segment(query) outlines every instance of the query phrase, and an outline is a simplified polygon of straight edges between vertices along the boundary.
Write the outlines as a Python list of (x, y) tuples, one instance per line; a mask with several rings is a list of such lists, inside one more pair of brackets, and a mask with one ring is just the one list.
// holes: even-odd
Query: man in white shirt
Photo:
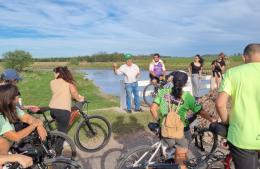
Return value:
[(124, 54), (124, 60), (126, 60), (126, 63), (122, 65), (117, 69), (117, 65), (115, 62), (113, 65), (113, 69), (116, 75), (122, 75), (124, 76), (124, 80), (126, 92), (126, 96), (127, 112), (130, 113), (132, 112), (131, 107), (131, 97), (133, 92), (134, 97), (135, 111), (137, 111), (141, 112), (142, 110), (140, 106), (139, 92), (138, 87), (137, 78), (139, 77), (140, 73), (139, 67), (135, 64), (133, 63), (131, 54)]

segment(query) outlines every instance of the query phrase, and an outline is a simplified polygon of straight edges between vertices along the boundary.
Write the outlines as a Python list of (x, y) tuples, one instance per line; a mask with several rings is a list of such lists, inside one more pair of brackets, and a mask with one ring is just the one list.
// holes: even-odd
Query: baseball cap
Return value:
[(123, 59), (126, 60), (130, 59), (134, 56), (132, 54), (128, 53), (127, 53), (123, 55)]
[(16, 70), (12, 69), (7, 69), (1, 74), (1, 78), (4, 80), (15, 80), (19, 81), (23, 79), (21, 77)]

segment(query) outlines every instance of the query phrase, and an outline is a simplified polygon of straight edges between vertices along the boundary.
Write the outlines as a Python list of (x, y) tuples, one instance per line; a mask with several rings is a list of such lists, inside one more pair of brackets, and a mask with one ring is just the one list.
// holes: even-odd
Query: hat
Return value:
[(123, 59), (126, 60), (130, 59), (134, 56), (132, 54), (128, 53), (123, 55)]
[(12, 69), (7, 69), (1, 74), (1, 78), (4, 80), (15, 80), (19, 81), (22, 80), (22, 79), (19, 74), (18, 74), (16, 70)]

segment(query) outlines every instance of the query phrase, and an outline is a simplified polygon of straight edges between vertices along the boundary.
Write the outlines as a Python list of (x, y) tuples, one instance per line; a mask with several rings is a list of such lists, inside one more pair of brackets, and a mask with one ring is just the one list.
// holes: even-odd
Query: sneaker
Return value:
[(132, 113), (132, 110), (126, 110), (127, 113)]
[(142, 112), (144, 111), (140, 108), (141, 109), (136, 109), (133, 111), (138, 112)]

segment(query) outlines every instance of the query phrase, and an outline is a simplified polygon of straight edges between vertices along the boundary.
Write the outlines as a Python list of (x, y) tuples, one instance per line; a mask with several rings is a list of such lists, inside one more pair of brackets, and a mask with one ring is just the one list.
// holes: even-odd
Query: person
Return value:
[[(18, 89), (15, 85), (11, 84), (3, 84), (5, 85), (0, 85), (0, 137), (4, 138), (10, 141), (15, 141), (17, 142), (29, 135), (36, 129), (41, 139), (44, 140), (46, 139), (47, 133), (45, 129), (41, 120), (34, 117), (30, 115), (25, 113), (18, 107), (15, 105), (18, 103), (19, 97)], [(18, 131), (15, 130), (14, 124), (19, 121), (28, 124), (28, 127), (26, 127)], [(10, 145), (1, 148), (1, 154), (7, 154), (8, 151), (10, 147)]]
[(189, 141), (191, 140), (191, 136), (189, 124), (189, 118), (188, 113), (191, 109), (191, 111), (195, 117), (198, 114), (209, 121), (213, 121), (213, 117), (212, 119), (207, 112), (203, 109), (201, 105), (197, 103), (195, 99), (189, 92), (183, 91), (183, 88), (187, 82), (189, 76), (185, 72), (181, 71), (176, 71), (172, 73), (173, 77), (173, 87), (169, 89), (170, 88), (165, 88), (158, 90), (158, 94), (154, 100), (154, 103), (150, 106), (150, 111), (154, 120), (159, 121), (160, 125), (161, 125), (163, 118), (166, 117), (169, 111), (169, 102), (172, 106), (176, 105), (171, 103), (173, 103), (177, 101), (182, 103), (177, 110), (179, 116), (184, 125), (184, 135), (182, 139), (177, 139), (163, 138), (163, 141), (167, 144), (169, 149), (176, 147), (175, 156), (175, 162), (181, 166), (181, 169), (187, 168), (183, 162), (187, 159), (188, 147)]
[[(22, 80), (21, 76), (19, 74), (16, 70), (12, 69), (7, 69), (1, 74), (0, 83), (1, 84), (5, 84), (9, 83), (15, 85), (17, 85), (18, 82)], [(19, 91), (19, 103), (17, 105), (20, 109), (25, 110), (29, 110), (33, 112), (36, 112), (40, 110), (38, 106), (32, 105), (23, 105), (22, 102), (21, 94)]]
[(124, 76), (124, 80), (126, 93), (126, 98), (127, 112), (130, 113), (132, 112), (132, 108), (131, 104), (132, 92), (134, 96), (134, 101), (135, 107), (134, 111), (141, 112), (142, 112), (141, 106), (140, 103), (138, 85), (137, 80), (140, 75), (140, 71), (138, 66), (137, 65), (133, 63), (132, 57), (134, 57), (130, 54), (124, 54), (123, 57), (126, 62), (126, 63), (122, 65), (118, 68), (116, 63), (113, 63), (113, 69), (115, 74), (118, 75), (122, 75)]
[[(0, 137), (0, 146), (1, 144), (0, 151), (0, 169), (2, 169), (2, 165), (4, 165), (6, 163), (14, 162), (18, 162), (23, 168), (27, 168), (33, 165), (33, 161), (32, 158), (21, 154), (8, 154), (8, 155), (4, 153), (4, 154), (1, 153), (3, 148), (4, 150), (7, 147), (9, 147), (9, 145), (8, 141), (4, 138)], [(4, 151), (5, 153), (5, 150)]]
[(189, 68), (188, 67), (190, 78), (191, 76), (192, 88), (193, 95), (197, 100), (199, 97), (200, 82), (201, 76), (202, 78), (202, 74), (203, 62), (204, 62), (203, 58), (199, 55), (197, 53), (194, 58), (194, 62), (191, 62)]
[(222, 79), (222, 75), (225, 69), (226, 64), (225, 62), (225, 58), (226, 58), (224, 53), (222, 52), (218, 55), (218, 59), (214, 60), (211, 65), (212, 69), (212, 75), (215, 85), (216, 83), (216, 88), (218, 89), (220, 85)]
[(153, 53), (153, 59), (151, 63), (149, 65), (149, 73), (150, 81), (154, 84), (158, 83), (161, 79), (162, 81), (166, 74), (166, 71), (164, 63), (160, 58), (160, 54), (159, 53), (155, 53), (154, 55)]
[(50, 81), (50, 86), (52, 94), (52, 96), (49, 104), (51, 116), (56, 120), (57, 124), (57, 129), (62, 132), (67, 133), (71, 112), (72, 103), (72, 99), (74, 99), (79, 102), (83, 102), (85, 98), (79, 94), (77, 89), (76, 86), (75, 81), (71, 73), (66, 66), (64, 67), (59, 66), (53, 69), (54, 75), (54, 79)]
[[(224, 78), (222, 82), (219, 90), (219, 94), (216, 101), (216, 108), (219, 115), (223, 123), (229, 124), (227, 140), (228, 140), (230, 150), (236, 169), (256, 169), (259, 167), (258, 160), (258, 153), (256, 152), (260, 150), (260, 104), (260, 44), (250, 44), (245, 47), (243, 55), (244, 64), (230, 69), (224, 74)], [(232, 105), (231, 110), (228, 114), (227, 109), (227, 104), (231, 97)]]

